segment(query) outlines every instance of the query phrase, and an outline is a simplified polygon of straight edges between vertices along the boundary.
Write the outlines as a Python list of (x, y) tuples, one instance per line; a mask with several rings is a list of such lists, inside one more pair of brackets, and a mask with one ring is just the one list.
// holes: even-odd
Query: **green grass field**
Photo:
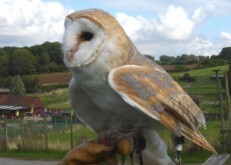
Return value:
[(180, 77), (184, 75), (185, 73), (189, 73), (191, 77), (192, 76), (196, 76), (194, 77), (201, 76), (207, 76), (205, 77), (209, 76), (207, 77), (214, 75), (213, 69), (214, 70), (220, 69), (218, 70), (220, 70), (219, 74), (221, 75), (225, 75), (223, 74), (225, 73), (229, 70), (229, 66), (228, 65), (224, 65), (222, 66), (218, 66), (209, 68), (201, 69), (189, 70), (191, 71), (176, 73), (172, 73), (170, 74), (174, 77)]
[(45, 150), (10, 150), (6, 151), (4, 150), (0, 150), (0, 157), (14, 158), (31, 159), (39, 159), (56, 160), (61, 160), (67, 151), (63, 151)]
[(68, 89), (66, 88), (62, 89), (59, 89), (53, 90), (49, 92), (39, 93), (33, 94), (29, 94), (29, 96), (39, 97), (45, 106), (46, 108), (51, 109), (57, 109), (70, 110), (71, 108), (71, 107), (68, 101)]
[[(34, 159), (46, 159), (61, 160), (67, 151), (67, 149), (61, 150), (52, 149), (48, 150), (33, 150), (27, 149), (29, 150), (7, 150), (9, 151), (0, 150), (0, 157), (20, 158), (29, 159), (33, 158)], [(186, 144), (184, 145), (184, 149), (181, 155), (184, 163), (199, 163), (203, 162), (209, 157), (213, 154), (191, 143), (187, 140), (186, 139)], [(208, 122), (207, 125), (207, 130), (200, 129), (203, 134), (208, 140), (208, 141), (212, 143), (219, 153), (226, 153), (220, 149), (222, 148), (219, 148), (219, 139), (220, 123), (218, 122)], [(92, 130), (87, 127), (83, 127), (80, 129), (75, 129), (74, 136), (75, 140), (79, 138), (86, 138), (89, 140), (95, 139), (96, 138), (96, 134)], [(66, 132), (65, 135), (61, 134), (57, 134), (49, 135), (49, 141), (54, 142), (58, 140), (59, 140), (60, 144), (65, 143), (69, 145), (70, 148), (70, 132)], [(161, 133), (161, 137), (164, 138), (165, 141), (168, 146), (169, 150), (169, 153), (172, 157), (171, 149), (171, 145), (168, 144), (171, 142), (171, 137), (170, 139), (171, 134), (166, 130)], [(76, 144), (80, 143), (82, 142), (87, 139), (82, 139), (83, 141), (80, 141), (74, 143)], [(189, 147), (193, 147), (193, 149), (189, 150), (185, 150)], [(231, 160), (228, 161), (231, 163)]]

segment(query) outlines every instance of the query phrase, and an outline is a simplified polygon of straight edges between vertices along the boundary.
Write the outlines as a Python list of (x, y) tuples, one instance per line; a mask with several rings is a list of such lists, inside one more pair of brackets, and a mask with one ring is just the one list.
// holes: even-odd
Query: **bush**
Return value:
[(189, 70), (189, 68), (184, 65), (178, 65), (176, 66), (175, 67), (175, 72), (184, 72)]
[(182, 77), (179, 78), (180, 81), (191, 82), (195, 82), (196, 78), (195, 80), (195, 77), (190, 76), (189, 73), (185, 73)]
[(10, 88), (10, 85), (12, 78), (13, 77), (10, 76), (6, 77), (0, 77), (0, 87), (3, 88)]
[(10, 93), (14, 95), (25, 95), (26, 93), (25, 86), (20, 76), (16, 76), (11, 80), (10, 89)]
[(221, 59), (218, 59), (214, 60), (215, 67), (216, 66), (220, 66), (228, 64), (228, 60)]
[(68, 84), (64, 83), (59, 83), (61, 84), (56, 84), (44, 85), (40, 85), (39, 84), (38, 89), (43, 92), (47, 92), (60, 88), (58, 89), (63, 88), (68, 88)]
[(37, 90), (38, 84), (39, 80), (38, 82), (38, 77), (36, 76), (22, 76), (22, 79), (23, 81), (27, 92), (31, 93), (32, 92), (36, 92)]

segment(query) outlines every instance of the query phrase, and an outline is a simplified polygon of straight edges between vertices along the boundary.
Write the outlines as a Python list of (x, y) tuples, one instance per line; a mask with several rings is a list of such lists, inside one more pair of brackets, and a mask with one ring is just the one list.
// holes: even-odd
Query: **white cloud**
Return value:
[(181, 45), (181, 46), (183, 50), (186, 54), (190, 54), (203, 55), (208, 56), (214, 54), (216, 54), (216, 51), (213, 50), (214, 46), (213, 42), (205, 38), (201, 38), (196, 36), (196, 37), (191, 40), (187, 43)]
[(166, 13), (162, 15), (161, 14), (158, 20), (157, 18), (156, 25), (155, 24), (157, 33), (160, 33), (168, 39), (177, 40), (183, 40), (189, 37), (191, 34), (193, 30), (194, 26), (193, 21), (189, 19), (188, 15), (185, 10), (181, 7), (175, 7), (174, 5), (170, 5), (168, 8)]
[(142, 28), (144, 22), (141, 20), (144, 20), (144, 18), (139, 17), (135, 18), (127, 15), (123, 13), (118, 13), (116, 16), (116, 17), (119, 22), (123, 27), (125, 31), (127, 34), (127, 35), (131, 36), (133, 33)]
[(231, 33), (225, 32), (221, 32), (220, 34), (222, 35), (220, 36), (226, 39), (231, 41)]
[(215, 11), (215, 6), (211, 4), (207, 4), (205, 8), (200, 7), (195, 10), (193, 16), (192, 15), (192, 20), (193, 20), (195, 24), (199, 24), (200, 23), (204, 20), (211, 14)]
[(1, 0), (0, 5), (0, 38), (1, 46), (8, 45), (14, 45), (19, 46), (39, 44), (46, 41), (61, 41), (62, 35), (64, 29), (63, 24), (65, 16), (72, 11), (65, 8), (58, 2), (52, 1), (44, 2), (41, 0)]
[[(159, 55), (179, 55), (183, 53), (201, 55), (205, 55), (218, 54), (222, 47), (230, 45), (231, 39), (231, 34), (227, 32), (221, 32), (220, 36), (224, 38), (218, 42), (205, 37), (199, 37), (196, 33), (197, 27), (205, 21), (209, 17), (220, 10), (220, 6), (227, 5), (226, 9), (229, 8), (226, 0), (220, 0), (221, 4), (217, 5), (217, 1), (213, 0), (208, 4), (199, 0), (193, 1), (190, 5), (183, 0), (175, 1), (182, 6), (170, 5), (171, 1), (149, 0), (140, 1), (138, 0), (130, 1), (119, 0), (115, 2), (106, 0), (98, 1), (100, 3), (104, 2), (106, 4), (125, 11), (138, 10), (140, 11), (147, 10), (153, 14), (153, 18), (146, 18), (140, 15), (136, 16), (132, 16), (124, 13), (117, 13), (116, 17), (119, 22), (140, 51), (141, 53), (154, 55), (157, 59)], [(0, 0), (0, 46), (28, 46), (36, 44), (40, 44), (46, 41), (61, 41), (64, 29), (63, 24), (65, 16), (73, 10), (65, 8), (62, 4), (57, 1), (31, 0)]]
[(205, 38), (197, 36), (194, 36), (188, 40), (173, 43), (166, 40), (161, 40), (158, 42), (151, 42), (150, 44), (146, 43), (140, 43), (136, 44), (141, 53), (146, 54), (153, 55), (157, 60), (162, 55), (175, 56), (185, 54), (203, 55), (204, 56), (218, 55), (222, 48), (228, 46), (230, 46), (230, 44), (231, 43), (220, 40), (213, 41), (207, 38)]
[(164, 12), (167, 7), (171, 4), (176, 4), (181, 6), (186, 10), (192, 13), (197, 9), (201, 7), (202, 6), (207, 6), (208, 4), (208, 10), (210, 10), (209, 5), (213, 11), (214, 10), (214, 6), (216, 7), (216, 11), (214, 11), (215, 16), (216, 15), (220, 15), (224, 16), (225, 15), (229, 15), (230, 17), (231, 13), (230, 11), (231, 9), (230, 0), (192, 0), (194, 1), (178, 0), (173, 1), (171, 0), (122, 0), (110, 1), (106, 0), (90, 0), (99, 3), (103, 6), (110, 7), (110, 8), (123, 10), (141, 12), (145, 11), (158, 12)]
[[(153, 55), (157, 58), (161, 55), (180, 55), (184, 53), (188, 54), (203, 55), (207, 55), (218, 54), (224, 45), (228, 44), (223, 42), (216, 42), (204, 37), (203, 38), (198, 36), (195, 33), (196, 28), (208, 18), (213, 12), (215, 8), (213, 5), (207, 5), (204, 7), (197, 8), (193, 13), (191, 17), (182, 7), (177, 7), (173, 5), (169, 5), (165, 13), (161, 13), (157, 18), (149, 19), (140, 16), (134, 17), (129, 16), (123, 13), (117, 14), (116, 17), (119, 22), (133, 41), (140, 51), (144, 54), (149, 54)], [(226, 38), (231, 37), (230, 34), (222, 33)]]
[(160, 40), (160, 39), (176, 41), (181, 41), (190, 38), (194, 31), (196, 26), (200, 23), (205, 19), (206, 19), (209, 14), (207, 13), (212, 12), (206, 8), (200, 8), (196, 10), (195, 10), (194, 14), (191, 19), (187, 12), (181, 7), (177, 7), (173, 5), (169, 5), (169, 6), (166, 12), (159, 15), (158, 18), (152, 19), (147, 19), (143, 17), (140, 16), (134, 17), (129, 16), (123, 13), (120, 13), (116, 15), (116, 17), (119, 22), (123, 27), (129, 36), (135, 40), (140, 40), (140, 39), (148, 41), (157, 39)]

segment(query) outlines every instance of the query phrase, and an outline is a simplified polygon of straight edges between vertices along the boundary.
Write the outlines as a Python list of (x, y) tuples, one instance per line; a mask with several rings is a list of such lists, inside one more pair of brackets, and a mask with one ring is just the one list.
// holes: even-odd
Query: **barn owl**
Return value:
[(69, 86), (70, 103), (80, 119), (92, 127), (98, 133), (129, 124), (138, 125), (142, 125), (143, 133), (146, 140), (146, 148), (143, 153), (144, 160), (144, 164), (149, 165), (167, 165), (174, 164), (167, 153), (166, 146), (157, 133), (166, 127), (177, 136), (184, 136), (198, 145), (216, 154), (215, 149), (211, 146), (198, 130), (199, 127), (205, 127), (205, 119), (203, 113), (186, 93), (171, 77), (163, 68), (153, 61), (148, 59), (139, 52), (115, 18), (108, 13), (98, 9), (89, 9), (81, 11), (74, 12), (66, 16), (65, 23), (65, 30), (62, 47), (64, 56), (64, 62), (71, 72), (72, 76)]

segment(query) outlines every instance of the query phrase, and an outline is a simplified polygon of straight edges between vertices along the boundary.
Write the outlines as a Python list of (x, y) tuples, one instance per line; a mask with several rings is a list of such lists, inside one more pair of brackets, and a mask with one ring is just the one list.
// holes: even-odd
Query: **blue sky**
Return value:
[(140, 51), (142, 54), (149, 54), (157, 58), (161, 55), (170, 55), (175, 56), (183, 54), (191, 54), (208, 56), (219, 53), (223, 47), (231, 46), (231, 2), (228, 0), (196, 0), (192, 1), (186, 0), (118, 0), (114, 1), (104, 0), (0, 0), (0, 46), (29, 46), (37, 44), (41, 44), (46, 41), (57, 41), (62, 42), (62, 38), (64, 30), (63, 22), (67, 14), (77, 10), (81, 10), (91, 8), (97, 8), (105, 10), (112, 14), (116, 18)]

